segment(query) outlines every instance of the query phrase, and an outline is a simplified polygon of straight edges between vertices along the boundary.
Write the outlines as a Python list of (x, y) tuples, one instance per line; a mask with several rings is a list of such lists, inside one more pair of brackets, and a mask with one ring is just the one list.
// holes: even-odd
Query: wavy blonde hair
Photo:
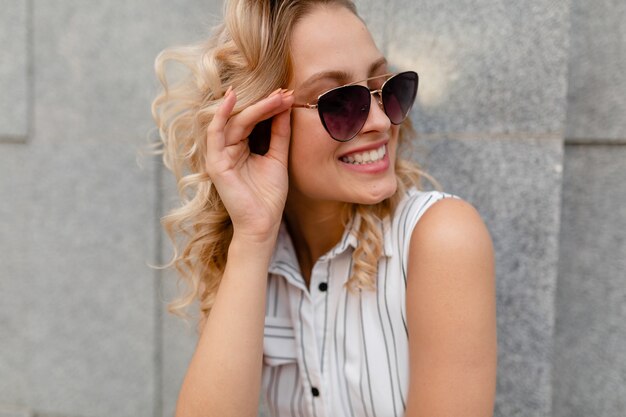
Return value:
[[(205, 132), (228, 86), (233, 86), (238, 98), (235, 113), (260, 100), (277, 88), (288, 85), (291, 78), (290, 35), (294, 26), (316, 6), (337, 6), (346, 8), (358, 16), (355, 5), (349, 0), (231, 0), (226, 2), (223, 23), (217, 26), (209, 39), (195, 45), (169, 48), (161, 52), (156, 59), (155, 67), (157, 76), (163, 88), (152, 104), (152, 113), (159, 130), (164, 165), (175, 175), (182, 204), (162, 218), (162, 225), (175, 246), (173, 258), (165, 267), (174, 267), (187, 287), (187, 291), (169, 305), (169, 311), (186, 317), (187, 307), (198, 299), (201, 311), (206, 315), (210, 312), (225, 268), (227, 253), (233, 231), (229, 216), (205, 170)], [(381, 220), (390, 213), (409, 187), (418, 186), (423, 173), (413, 163), (397, 158), (395, 168), (398, 184), (397, 192), (390, 198), (376, 205), (346, 204), (342, 214), (346, 226), (358, 214), (362, 220), (357, 231), (358, 244), (353, 254), (354, 263), (353, 272), (346, 285), (351, 289), (375, 289), (377, 264), (382, 252)], [(180, 64), (186, 69), (185, 75), (171, 84), (165, 76), (168, 61)], [(401, 145), (413, 132), (409, 119), (399, 128)]]

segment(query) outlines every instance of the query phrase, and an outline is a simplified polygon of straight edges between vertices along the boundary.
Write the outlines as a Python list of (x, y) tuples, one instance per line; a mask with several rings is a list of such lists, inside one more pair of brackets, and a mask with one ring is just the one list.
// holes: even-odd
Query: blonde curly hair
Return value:
[[(189, 305), (198, 299), (204, 318), (210, 312), (225, 268), (228, 248), (232, 238), (233, 230), (229, 216), (205, 169), (206, 130), (228, 86), (233, 86), (238, 98), (234, 114), (263, 98), (276, 89), (289, 84), (291, 74), (290, 35), (297, 22), (315, 7), (324, 6), (345, 7), (358, 16), (354, 3), (349, 0), (230, 0), (225, 3), (224, 22), (216, 27), (208, 40), (189, 46), (167, 48), (156, 57), (155, 68), (162, 90), (152, 103), (152, 113), (158, 127), (162, 142), (160, 148), (165, 166), (175, 175), (182, 205), (162, 218), (162, 224), (174, 246), (173, 258), (163, 267), (174, 267), (187, 287), (187, 291), (169, 305), (169, 311), (185, 317)], [(382, 219), (390, 213), (409, 187), (418, 187), (423, 174), (417, 166), (397, 157), (395, 167), (398, 185), (396, 193), (390, 198), (376, 205), (346, 204), (342, 214), (346, 226), (358, 215), (362, 221), (356, 233), (358, 244), (352, 255), (354, 262), (353, 272), (346, 285), (351, 289), (375, 289), (377, 264), (382, 252)], [(186, 73), (172, 84), (165, 76), (167, 62), (181, 63)], [(413, 132), (409, 119), (400, 127), (399, 140), (401, 145)]]

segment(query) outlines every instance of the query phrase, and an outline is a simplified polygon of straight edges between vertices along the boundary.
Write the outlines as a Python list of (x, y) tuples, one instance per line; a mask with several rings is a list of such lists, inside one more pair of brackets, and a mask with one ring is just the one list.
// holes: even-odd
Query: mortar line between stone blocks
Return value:
[(0, 135), (0, 144), (23, 144), (27, 143), (28, 135), (24, 136), (25, 135)]
[(573, 139), (569, 138), (565, 138), (565, 146), (626, 146), (626, 138), (622, 139), (613, 139), (599, 138), (595, 139), (589, 138), (577, 138)]
[(53, 413), (49, 413), (44, 411), (39, 411), (33, 410), (31, 415), (28, 416), (31, 417), (86, 417), (85, 415), (69, 414), (62, 413), (62, 414), (51, 412)]
[(432, 140), (441, 139), (472, 140), (486, 139), (499, 140), (512, 140), (516, 139), (527, 140), (557, 140), (564, 141), (564, 137), (562, 132), (544, 133), (537, 133), (523, 132), (515, 133), (481, 132), (454, 132), (432, 133), (423, 133), (417, 132), (416, 137), (418, 141), (422, 139)]

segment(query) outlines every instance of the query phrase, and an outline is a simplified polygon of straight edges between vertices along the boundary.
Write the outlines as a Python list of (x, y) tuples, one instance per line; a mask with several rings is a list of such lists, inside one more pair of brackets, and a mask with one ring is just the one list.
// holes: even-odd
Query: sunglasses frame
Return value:
[[(362, 129), (364, 124), (361, 127), (353, 136), (347, 139), (336, 139), (331, 133), (327, 127), (323, 117), (319, 110), (319, 100), (327, 94), (342, 88), (357, 85), (364, 82), (384, 77), (388, 77), (379, 89), (371, 89), (365, 86), (361, 86), (369, 91), (370, 97), (377, 93), (378, 97), (377, 102), (387, 117), (389, 118), (385, 109), (382, 96), (383, 90), (389, 81), (399, 75), (410, 73), (415, 74), (416, 78), (416, 94), (419, 83), (419, 75), (414, 71), (402, 71), (404, 72), (392, 73), (388, 73), (371, 77), (332, 88), (317, 96), (317, 100), (318, 104), (312, 104), (308, 103), (304, 104), (293, 104), (292, 108), (318, 109), (318, 113), (323, 126), (332, 139), (341, 142), (346, 142), (352, 140), (359, 134)], [(390, 121), (393, 125), (399, 125), (405, 120), (408, 115), (408, 112), (401, 122), (397, 124)], [(371, 99), (368, 103), (368, 114), (371, 109)], [(413, 103), (411, 103), (412, 108)]]

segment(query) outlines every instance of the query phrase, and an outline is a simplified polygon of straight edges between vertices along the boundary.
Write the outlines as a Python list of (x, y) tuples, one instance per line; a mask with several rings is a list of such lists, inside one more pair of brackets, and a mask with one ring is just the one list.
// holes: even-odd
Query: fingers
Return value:
[[(281, 89), (276, 90), (266, 98), (246, 108), (236, 115), (231, 115), (238, 99), (230, 86), (224, 96), (223, 102), (218, 108), (207, 128), (206, 149), (206, 164), (209, 175), (214, 168), (226, 164), (230, 159), (224, 157), (226, 148), (232, 145), (237, 145), (246, 139), (256, 124), (277, 115), (281, 115), (279, 123), (272, 123), (272, 138), (270, 143), (276, 142), (276, 145), (270, 145), (270, 149), (274, 148), (273, 155), (286, 163), (290, 130), (289, 111), (293, 102), (292, 91)], [(278, 140), (273, 140), (275, 135)]]
[(232, 91), (232, 87), (229, 87), (225, 94), (222, 104), (218, 107), (217, 111), (207, 129), (207, 150), (209, 154), (218, 154), (225, 146), (225, 138), (224, 131), (230, 115), (236, 103), (236, 94)]
[(229, 120), (225, 129), (225, 146), (235, 144), (248, 137), (256, 124), (262, 121), (270, 118), (290, 108), (293, 103), (292, 95), (293, 91), (282, 90), (278, 89), (266, 98), (246, 108)]

